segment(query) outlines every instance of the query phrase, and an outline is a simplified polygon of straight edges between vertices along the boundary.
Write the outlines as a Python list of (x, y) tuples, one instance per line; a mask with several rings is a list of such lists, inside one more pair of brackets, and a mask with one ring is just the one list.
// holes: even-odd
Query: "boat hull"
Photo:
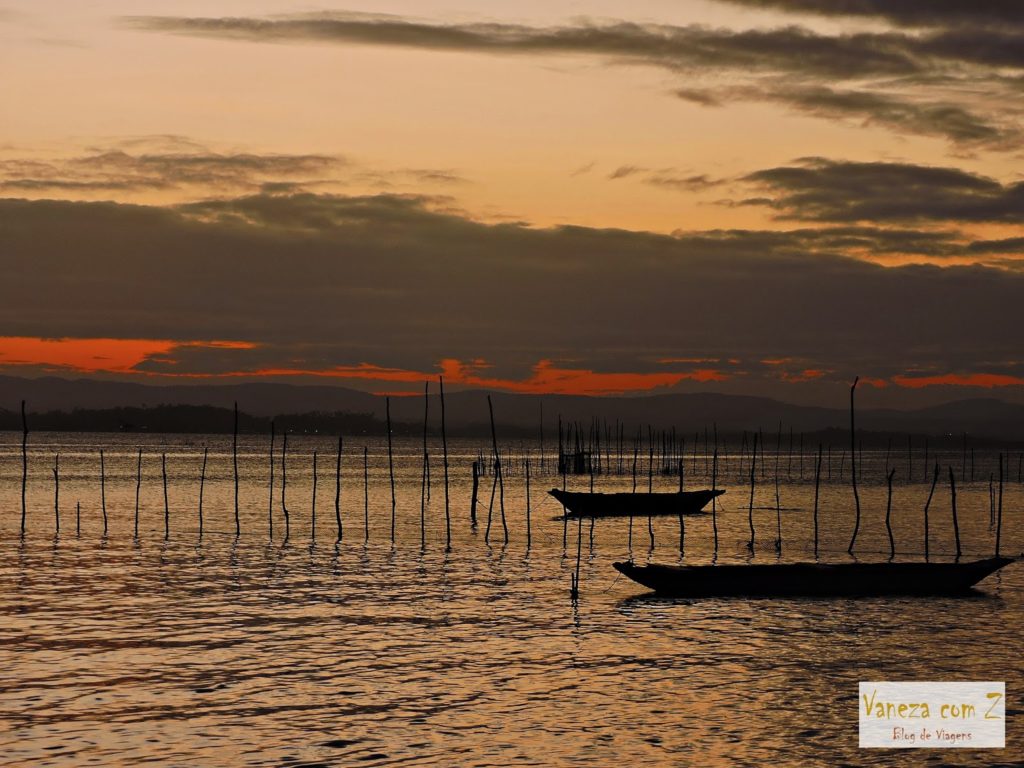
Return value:
[(652, 564), (644, 566), (619, 561), (613, 566), (630, 579), (662, 595), (681, 597), (741, 596), (847, 596), (952, 594), (965, 592), (986, 577), (1014, 560), (1010, 558), (1001, 557), (961, 563), (858, 563), (824, 564), (815, 563), (682, 566)]
[(565, 506), (567, 517), (644, 517), (689, 515), (700, 513), (712, 499), (725, 493), (725, 490), (705, 490), (671, 493), (599, 493), (571, 492), (552, 489), (548, 493)]

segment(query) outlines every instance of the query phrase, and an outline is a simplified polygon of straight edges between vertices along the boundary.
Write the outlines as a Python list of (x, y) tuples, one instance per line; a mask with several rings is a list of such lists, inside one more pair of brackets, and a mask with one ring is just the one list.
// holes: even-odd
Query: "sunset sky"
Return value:
[(1011, 0), (633, 0), (351, 1), (342, 4), (193, 0), (0, 0), (0, 261), (0, 374), (86, 376), (166, 383), (265, 380), (340, 384), (375, 392), (420, 391), (422, 379), (443, 373), (452, 386), (598, 394), (712, 390), (831, 404), (858, 374), (873, 404), (909, 405), (980, 396), (1024, 402), (1024, 4)]

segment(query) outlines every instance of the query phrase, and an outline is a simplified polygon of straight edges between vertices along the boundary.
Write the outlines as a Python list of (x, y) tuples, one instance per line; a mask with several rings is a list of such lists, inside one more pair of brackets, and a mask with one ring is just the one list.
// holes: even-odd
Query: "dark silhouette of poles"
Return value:
[(957, 511), (956, 500), (956, 495), (955, 478), (951, 465), (949, 470), (951, 497), (951, 507), (956, 549), (956, 558), (959, 559), (961, 555), (961, 549)]
[(312, 486), (311, 509), (311, 542), (315, 544), (316, 532), (316, 500), (318, 479), (317, 464), (317, 451), (314, 449), (312, 459)]
[(425, 546), (425, 511), (428, 485), (429, 481), (428, 427), (429, 411), (429, 382), (425, 382), (424, 391), (424, 413), (423, 436), (423, 458), (421, 488), (421, 513), (420, 518), (421, 540), (421, 548)]
[(204, 446), (204, 450), (199, 492), (198, 505), (199, 537), (203, 537), (204, 527), (203, 505), (205, 480), (208, 456), (208, 446)]
[(369, 514), (368, 491), (368, 448), (364, 446), (363, 456), (364, 480), (364, 543), (368, 541), (369, 533)]
[(479, 469), (477, 461), (472, 461), (472, 490), (470, 516), (471, 525), (474, 529), (477, 524), (477, 520), (476, 511), (478, 494), (479, 478)]
[(396, 508), (396, 504), (393, 461), (392, 434), (390, 411), (390, 398), (386, 398), (386, 417), (389, 473), (391, 493), (391, 542), (393, 546), (395, 542)]
[(852, 485), (855, 502), (856, 514), (855, 525), (848, 549), (848, 553), (852, 554), (860, 526), (861, 513), (859, 496), (857, 487), (856, 472), (856, 451), (855, 428), (855, 405), (854, 401), (855, 391), (860, 376), (857, 376), (851, 387), (850, 396), (851, 438), (851, 471)]
[(275, 423), (273, 419), (271, 421), (271, 432), (269, 456), (269, 480), (268, 503), (268, 524), (269, 540), (273, 542), (273, 514), (274, 492), (274, 467), (275, 461), (274, 456), (275, 434)]
[(138, 453), (137, 466), (137, 470), (134, 518), (134, 538), (138, 539), (139, 511), (139, 503), (142, 475), (142, 449), (139, 448)]
[(55, 524), (55, 533), (60, 534), (60, 521), (59, 498), (59, 453), (56, 454), (53, 468), (54, 484), (54, 502)]
[[(653, 493), (653, 477), (654, 455), (654, 445), (653, 438), (650, 427), (648, 427), (649, 443), (648, 480), (648, 494)], [(653, 525), (653, 517), (649, 514), (647, 519), (651, 551), (655, 548), (655, 539)], [(696, 452), (694, 460), (696, 463)]]
[(504, 502), (504, 497), (503, 474), (501, 460), (496, 437), (496, 432), (493, 411), (493, 407), (490, 395), (488, 395), (488, 404), (490, 417), (492, 440), (495, 457), (495, 466), (496, 478), (499, 490), (499, 498), (501, 518), (504, 536), (504, 542), (507, 544), (509, 540), (509, 535), (505, 513)]
[(80, 536), (80, 502), (76, 501), (76, 536)]
[(929, 558), (929, 542), (930, 538), (929, 531), (929, 510), (930, 506), (940, 473), (940, 467), (937, 461), (934, 466), (933, 477), (931, 486), (924, 509), (924, 552), (926, 563)]
[[(443, 450), (443, 459), (445, 502), (446, 544), (446, 550), (451, 548), (450, 504), (449, 489), (449, 470), (448, 451), (446, 433), (446, 420), (443, 376), (439, 376), (442, 442)], [(541, 403), (541, 439), (543, 442), (543, 407)], [(542, 441), (541, 452), (543, 463), (543, 443)]]
[(29, 431), (27, 421), (25, 407), (25, 401), (21, 400), (22, 436), (22, 473), (21, 496), (21, 526), (20, 528), (21, 536), (24, 537), (26, 532), (26, 519), (27, 503), (26, 505), (28, 464), (27, 459), (27, 443)]
[(285, 522), (285, 535), (284, 540), (286, 544), (289, 539), (290, 535), (290, 514), (286, 504), (287, 465), (286, 459), (287, 455), (287, 445), (288, 433), (285, 429), (282, 442), (282, 459), (281, 482), (281, 501), (282, 511)]
[(237, 452), (238, 432), (238, 412), (237, 401), (234, 405), (233, 434), (233, 458), (234, 480), (234, 509), (235, 527), (236, 539), (240, 534), (239, 499), (239, 487), (238, 464)]
[(753, 554), (755, 541), (755, 531), (753, 514), (754, 496), (755, 492), (757, 449), (759, 433), (753, 433), (753, 448), (751, 456), (750, 471), (750, 492), (748, 514), (748, 520), (750, 535), (750, 539), (748, 543), (748, 550)]
[(343, 528), (341, 514), (341, 470), (343, 446), (343, 438), (339, 434), (338, 441), (338, 446), (336, 464), (335, 512), (336, 517), (337, 537), (336, 541), (341, 542), (343, 535)]
[(896, 469), (892, 468), (887, 475), (887, 486), (888, 490), (885, 522), (890, 546), (890, 560), (895, 557), (895, 545), (891, 522), (892, 494), (892, 484)]
[(526, 521), (527, 543), (529, 549), (532, 543), (531, 522), (530, 480), (530, 461), (528, 457), (525, 461), (526, 483)]
[[(632, 494), (636, 495), (637, 481), (637, 470), (639, 446), (639, 432), (637, 437), (634, 441), (634, 450), (632, 466)], [(632, 553), (633, 525), (633, 518), (632, 509), (633, 505), (631, 505), (628, 527), (628, 548), (630, 553)]]
[(164, 511), (165, 533), (165, 540), (169, 540), (169, 509), (167, 485), (166, 460), (166, 455), (164, 452), (161, 456), (162, 479), (163, 485)]
[(818, 515), (819, 509), (819, 497), (822, 457), (822, 445), (820, 442), (816, 465), (815, 480), (814, 510), (813, 515), (814, 539), (814, 554), (817, 559), (819, 544), (819, 519)]
[(100, 463), (101, 507), (104, 524), (104, 535), (106, 535), (107, 529), (107, 516), (105, 500), (105, 473), (104, 452), (101, 448), (100, 453)]
[[(713, 495), (712, 500), (712, 519), (713, 529), (714, 551), (717, 556), (718, 548), (717, 504), (717, 497)], [(718, 463), (718, 449), (716, 445), (714, 452), (712, 463), (712, 491), (717, 491)], [(682, 472), (682, 461), (680, 461), (680, 469)]]
[[(685, 525), (684, 516), (681, 512), (678, 516), (679, 520), (679, 542), (680, 558), (684, 554), (685, 540)], [(679, 479), (680, 483), (679, 488), (679, 493), (683, 493), (683, 472), (682, 468), (683, 462), (681, 459), (679, 462)]]
[(777, 553), (781, 552), (782, 546), (781, 507), (779, 481), (779, 460), (781, 444), (781, 421), (775, 456), (775, 463), (774, 476), (777, 522), (777, 535), (774, 544), (775, 550)]
[(995, 556), (999, 557), (1000, 553), (1001, 531), (1003, 500), (1004, 473), (1003, 464), (1003, 454), (999, 453), (999, 474), (998, 497), (998, 502), (996, 522), (995, 551)]

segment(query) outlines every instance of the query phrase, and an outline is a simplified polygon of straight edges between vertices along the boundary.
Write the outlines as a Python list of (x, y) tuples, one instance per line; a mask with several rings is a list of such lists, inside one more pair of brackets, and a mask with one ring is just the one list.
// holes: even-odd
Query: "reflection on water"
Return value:
[[(965, 598), (822, 600), (666, 600), (648, 597), (610, 567), (627, 555), (628, 520), (618, 520), (583, 525), (582, 598), (575, 608), (568, 599), (569, 574), (575, 566), (576, 524), (570, 525), (565, 553), (559, 505), (539, 492), (560, 480), (533, 477), (533, 547), (525, 548), (525, 485), (519, 473), (508, 477), (505, 498), (511, 541), (504, 546), (499, 522), (483, 544), (491, 481), (482, 482), (478, 530), (468, 525), (472, 442), (452, 445), (452, 549), (444, 549), (444, 495), (439, 462), (433, 466), (425, 548), (420, 548), (421, 459), (413, 442), (397, 445), (398, 538), (392, 548), (386, 448), (370, 443), (370, 537), (364, 544), (362, 443), (347, 445), (342, 480), (343, 541), (336, 545), (332, 440), (290, 439), (287, 497), (293, 536), (281, 542), (280, 476), (275, 477), (275, 542), (267, 541), (267, 441), (243, 440), (240, 497), (243, 536), (235, 540), (230, 438), (33, 435), (27, 537), (19, 539), (21, 465), (14, 435), (5, 435), (0, 463), (0, 764), (106, 765), (157, 762), (178, 765), (604, 765), (627, 760), (636, 764), (891, 764), (891, 753), (856, 749), (857, 681), (869, 679), (990, 679), (1007, 681), (1011, 712), (1005, 752), (900, 753), (900, 764), (942, 763), (943, 754), (974, 766), (1022, 758), (1020, 708), (1013, 700), (1022, 680), (1020, 629), (1024, 616), (1024, 566), (1017, 563), (983, 583), (981, 593)], [(809, 558), (814, 481), (807, 473), (782, 482), (783, 559)], [(984, 557), (991, 549), (987, 466), (957, 491), (964, 554)], [(887, 556), (883, 459), (864, 454), (862, 560)], [(852, 525), (850, 489), (835, 478), (821, 487), (822, 558), (842, 560)], [(747, 533), (747, 495), (736, 468), (724, 472), (728, 493), (719, 509), (720, 561), (742, 560)], [(904, 558), (919, 554), (926, 484), (903, 478), (894, 491), (894, 532)], [(645, 519), (633, 525), (633, 555), (637, 560), (679, 561), (678, 522), (657, 521), (652, 553)], [(775, 498), (770, 477), (757, 490), (758, 562), (774, 560)], [(1024, 491), (1014, 477), (1004, 490), (1003, 551), (1021, 552)], [(932, 554), (953, 551), (948, 490), (941, 484), (931, 508)], [(712, 559), (710, 517), (687, 520), (685, 562)], [(196, 537), (199, 467), (206, 444), (212, 448), (204, 493), (206, 535)], [(133, 541), (136, 445), (145, 447), (139, 541)], [(62, 535), (54, 538), (52, 456), (61, 451)], [(105, 449), (109, 535), (102, 537), (97, 450)], [(320, 452), (316, 542), (310, 542), (312, 448)], [(160, 452), (167, 452), (171, 536), (164, 542)], [(598, 488), (629, 490), (631, 477), (598, 477)], [(74, 534), (74, 502), (82, 504), (82, 535)], [(657, 487), (674, 488), (676, 478), (654, 478)]]

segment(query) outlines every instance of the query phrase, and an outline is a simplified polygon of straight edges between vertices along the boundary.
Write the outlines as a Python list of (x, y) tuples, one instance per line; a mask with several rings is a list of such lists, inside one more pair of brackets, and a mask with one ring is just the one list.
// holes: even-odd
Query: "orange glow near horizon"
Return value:
[(227, 341), (189, 341), (149, 339), (80, 338), (0, 337), (0, 366), (33, 366), (65, 368), (82, 373), (138, 373), (137, 366), (149, 359), (162, 359), (165, 363), (174, 361), (166, 357), (178, 349), (192, 347), (235, 349), (251, 349), (258, 346), (249, 342)]
[(916, 377), (902, 375), (894, 376), (893, 381), (899, 386), (914, 389), (932, 386), (961, 386), (991, 388), (1024, 385), (1024, 377), (1000, 374), (973, 373), (975, 374), (950, 374)]

